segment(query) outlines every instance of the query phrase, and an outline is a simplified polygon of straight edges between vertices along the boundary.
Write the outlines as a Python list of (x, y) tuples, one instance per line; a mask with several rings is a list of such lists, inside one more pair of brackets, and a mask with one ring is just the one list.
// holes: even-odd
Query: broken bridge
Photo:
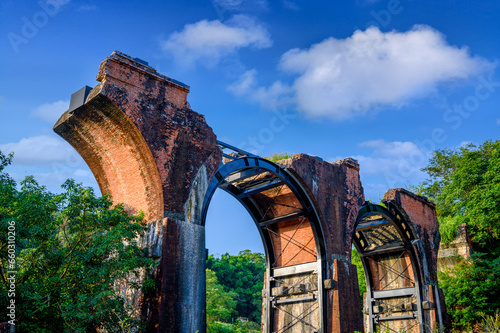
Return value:
[[(201, 114), (191, 110), (187, 102), (188, 86), (162, 75), (142, 61), (115, 51), (100, 64), (97, 79), (100, 83), (94, 88), (86, 87), (73, 94), (69, 110), (63, 114), (54, 127), (54, 131), (71, 144), (90, 167), (103, 193), (110, 193), (114, 201), (124, 203), (130, 212), (145, 211), (148, 225), (143, 241), (148, 255), (159, 260), (153, 275), (157, 289), (149, 293), (132, 292), (124, 286), (124, 295), (134, 306), (134, 314), (147, 322), (149, 332), (206, 332), (205, 285), (205, 218), (214, 190), (221, 189), (235, 197), (247, 210), (255, 222), (264, 245), (267, 263), (263, 294), (262, 332), (374, 332), (379, 328), (391, 331), (428, 332), (443, 324), (445, 315), (442, 291), (438, 288), (436, 272), (439, 235), (434, 204), (403, 189), (390, 189), (384, 198), (384, 206), (365, 203), (357, 161), (350, 158), (331, 163), (302, 153), (275, 163), (219, 141)], [(359, 252), (364, 266), (368, 289), (363, 307), (360, 300), (356, 267), (351, 262), (351, 251), (354, 245)]]

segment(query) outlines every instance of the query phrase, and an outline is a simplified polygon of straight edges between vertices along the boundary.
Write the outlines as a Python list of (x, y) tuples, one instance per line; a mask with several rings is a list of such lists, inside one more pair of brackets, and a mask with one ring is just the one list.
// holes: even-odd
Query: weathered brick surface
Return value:
[(355, 266), (350, 263), (352, 243), (352, 236), (358, 212), (364, 201), (364, 194), (359, 175), (359, 166), (351, 159), (342, 160), (332, 163), (326, 162), (305, 154), (298, 154), (289, 159), (278, 162), (292, 171), (303, 184), (316, 204), (320, 218), (324, 235), (327, 260), (326, 279), (333, 279), (335, 285), (334, 289), (327, 291), (327, 319), (328, 323), (327, 332), (351, 332), (363, 330), (362, 310), (357, 279), (357, 272)]
[(312, 262), (317, 260), (316, 245), (311, 227), (306, 218), (297, 218), (290, 220), (281, 222), (269, 228), (277, 234), (271, 234), (272, 236), (274, 251), (278, 256), (276, 264), (277, 267), (289, 266), (303, 263)]
[(141, 308), (141, 317), (148, 322), (148, 332), (202, 331), (204, 319), (197, 311), (204, 309), (204, 228), (199, 225), (202, 199), (208, 182), (218, 168), (221, 158), (221, 153), (212, 130), (206, 123), (204, 117), (190, 109), (186, 99), (189, 87), (159, 74), (154, 70), (119, 52), (115, 52), (101, 63), (97, 78), (100, 82), (90, 93), (85, 104), (71, 112), (67, 111), (54, 126), (54, 131), (68, 141), (83, 157), (94, 174), (102, 192), (111, 194), (115, 202), (123, 202), (131, 213), (143, 210), (149, 223), (148, 231), (143, 240), (149, 256), (159, 259), (159, 264), (152, 276), (156, 284), (156, 290), (141, 297), (134, 297), (128, 300)]
[[(273, 245), (273, 251), (276, 255), (276, 262), (272, 263), (277, 267), (287, 266), (310, 262), (317, 260), (316, 247), (316, 243), (314, 239), (314, 235), (307, 217), (301, 216), (268, 226)], [(254, 195), (254, 202), (259, 209), (265, 220), (297, 212), (302, 209), (301, 204), (287, 185), (282, 186)]]
[(438, 283), (437, 276), (438, 254), (440, 242), (439, 223), (436, 216), (435, 205), (426, 198), (412, 193), (404, 189), (389, 189), (384, 196), (383, 201), (391, 201), (403, 209), (416, 233), (420, 241), (413, 244), (417, 256), (417, 260), (421, 277), (422, 301), (429, 302), (430, 306), (423, 313), (425, 324), (432, 329), (436, 329), (440, 322), (447, 326), (447, 317), (442, 290), (437, 287)]
[(97, 79), (101, 82), (91, 92), (85, 105), (70, 113), (65, 113), (54, 127), (55, 131), (73, 145), (86, 161), (94, 174), (103, 193), (110, 193), (116, 202), (124, 202), (131, 206), (131, 211), (145, 210), (151, 220), (164, 217), (164, 211), (185, 214), (186, 204), (196, 175), (201, 166), (205, 164), (209, 180), (218, 167), (221, 157), (214, 133), (206, 123), (204, 117), (190, 109), (186, 100), (188, 87), (176, 83), (172, 80), (159, 74), (152, 67), (145, 66), (118, 52), (115, 52), (101, 63)]
[[(364, 201), (363, 191), (359, 177), (359, 166), (351, 160), (344, 160), (333, 163), (324, 162), (314, 157), (303, 154), (298, 154), (289, 159), (279, 161), (280, 165), (288, 169), (302, 185), (316, 206), (320, 219), (321, 228), (327, 241), (325, 247), (326, 263), (326, 279), (333, 279), (335, 287), (326, 292), (325, 313), (328, 324), (327, 332), (346, 332), (363, 331), (362, 314), (356, 268), (350, 261), (353, 228), (358, 211)], [(313, 262), (318, 259), (317, 246), (310, 222), (306, 216), (300, 216), (267, 226), (271, 238), (275, 262), (271, 261), (272, 267), (281, 267)], [(288, 186), (284, 185), (253, 195), (252, 202), (266, 221), (276, 217), (298, 212), (304, 208)], [(306, 302), (283, 305), (287, 310), (274, 312), (274, 327), (277, 331), (286, 327), (295, 320), (289, 313), (300, 314), (311, 305)], [(309, 331), (319, 321), (319, 312), (313, 311), (307, 315), (306, 322), (310, 322), (313, 326), (297, 323), (293, 325), (292, 332)], [(296, 279), (315, 280), (314, 275), (301, 276)], [(283, 285), (294, 285), (293, 278), (289, 278)], [(263, 315), (265, 319), (265, 306)], [(297, 296), (287, 295), (292, 298)]]
[(438, 254), (438, 271), (444, 271), (452, 269), (453, 267), (461, 261), (470, 257), (471, 253), (471, 243), (466, 224), (465, 223), (457, 226), (457, 235), (454, 240), (447, 244), (441, 243)]
[(330, 306), (327, 310), (328, 312), (327, 321), (327, 332), (338, 333), (357, 332), (363, 332), (363, 324), (361, 302), (359, 295), (359, 288), (358, 283), (352, 283), (353, 279), (357, 281), (357, 271), (356, 266), (345, 261), (334, 259), (331, 265), (331, 272), (334, 283), (333, 289), (327, 292), (327, 296)]
[(282, 165), (292, 170), (308, 188), (317, 205), (325, 237), (327, 252), (332, 255), (341, 256), (350, 260), (352, 241), (352, 235), (358, 212), (364, 201), (364, 194), (359, 175), (359, 166), (350, 159), (346, 159), (331, 163), (319, 160), (315, 157), (304, 154), (297, 154), (291, 158), (278, 162)]
[(87, 103), (70, 114), (66, 112), (54, 126), (54, 130), (73, 146), (84, 159), (94, 174), (102, 193), (111, 193), (114, 201), (125, 203), (132, 214), (140, 210), (146, 211), (148, 220), (163, 218), (163, 194), (158, 170), (154, 167), (155, 163), (152, 153), (137, 128), (126, 115), (107, 98), (98, 94)]
[(418, 257), (426, 261), (420, 260), (422, 279), (426, 284), (437, 283), (437, 258), (440, 242), (439, 223), (437, 219), (435, 208), (435, 204), (431, 202), (424, 197), (414, 194), (404, 189), (389, 189), (383, 197), (383, 201), (389, 200), (395, 202), (400, 205), (408, 216), (412, 223), (422, 244), (422, 249), (417, 249), (417, 251), (424, 251), (424, 256)]

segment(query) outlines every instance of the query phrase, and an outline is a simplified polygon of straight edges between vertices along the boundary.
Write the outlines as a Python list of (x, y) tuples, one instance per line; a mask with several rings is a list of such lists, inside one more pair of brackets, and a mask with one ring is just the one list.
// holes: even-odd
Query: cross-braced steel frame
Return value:
[[(266, 332), (324, 332), (325, 322), (324, 291), (323, 283), (325, 250), (323, 234), (317, 212), (312, 200), (295, 176), (282, 167), (272, 162), (222, 142), (218, 141), (226, 163), (223, 162), (209, 183), (203, 206), (202, 222), (204, 226), (207, 212), (213, 194), (219, 188), (227, 192), (237, 199), (251, 215), (258, 229), (264, 245), (267, 264), (264, 295), (266, 321), (264, 325)], [(304, 228), (310, 228), (312, 233), (301, 233)], [(301, 310), (290, 312), (290, 306), (292, 305)], [(287, 321), (278, 323), (279, 318), (287, 317)], [(286, 196), (287, 200), (282, 199)]]
[(422, 285), (416, 253), (413, 243), (418, 241), (418, 237), (411, 223), (394, 203), (387, 201), (385, 207), (368, 203), (361, 208), (357, 218), (353, 238), (353, 243), (359, 253), (364, 269), (367, 286), (367, 298), (369, 325), (370, 332), (377, 332), (377, 327), (384, 331), (396, 332), (405, 331), (411, 332), (418, 327), (418, 332), (424, 332), (422, 297)]

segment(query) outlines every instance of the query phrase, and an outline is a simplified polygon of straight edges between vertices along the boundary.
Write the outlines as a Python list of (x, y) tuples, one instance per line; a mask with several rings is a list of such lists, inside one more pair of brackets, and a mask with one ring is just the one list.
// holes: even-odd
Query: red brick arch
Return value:
[(99, 93), (100, 85), (92, 91), (86, 104), (72, 111), (64, 113), (54, 127), (54, 131), (63, 137), (73, 146), (86, 162), (93, 173), (103, 194), (108, 193), (112, 195), (114, 202), (125, 203), (128, 210), (135, 214), (140, 210), (145, 211), (147, 220), (155, 220), (163, 217), (163, 196), (159, 174), (152, 154), (140, 132), (130, 119), (105, 96)]
[(327, 316), (324, 287), (326, 256), (326, 248), (322, 227), (315, 202), (301, 183), (294, 175), (277, 164), (242, 151), (237, 151), (245, 156), (235, 158), (218, 169), (208, 186), (203, 206), (202, 225), (204, 224), (211, 198), (216, 189), (220, 188), (234, 197), (247, 209), (254, 221), (262, 238), (266, 256), (267, 268), (264, 280), (262, 326), (264, 332), (323, 332), (326, 328)]

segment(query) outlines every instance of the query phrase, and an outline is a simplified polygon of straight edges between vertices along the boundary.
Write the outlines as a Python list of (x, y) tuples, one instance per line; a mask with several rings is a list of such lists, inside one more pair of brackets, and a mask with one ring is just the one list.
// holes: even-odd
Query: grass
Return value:
[(264, 157), (268, 160), (272, 162), (277, 162), (281, 160), (290, 158), (294, 155), (293, 154), (284, 152), (286, 153), (276, 153), (269, 155), (271, 156)]

